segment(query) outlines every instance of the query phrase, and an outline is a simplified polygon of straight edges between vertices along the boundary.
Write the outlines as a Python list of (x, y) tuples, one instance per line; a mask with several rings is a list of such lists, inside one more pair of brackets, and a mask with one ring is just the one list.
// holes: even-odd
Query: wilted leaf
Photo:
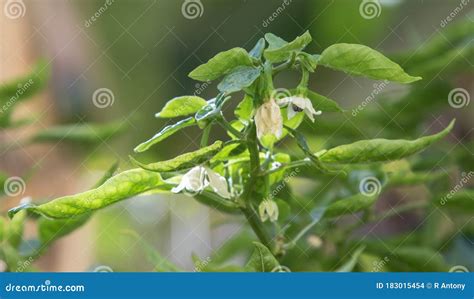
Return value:
[(228, 94), (239, 91), (245, 88), (250, 86), (259, 76), (261, 72), (260, 68), (253, 67), (243, 66), (241, 67), (237, 67), (224, 77), (222, 81), (218, 85), (219, 91), (224, 92)]
[(203, 163), (210, 160), (222, 147), (222, 141), (216, 141), (214, 144), (204, 147), (198, 150), (180, 155), (172, 159), (149, 164), (144, 164), (137, 161), (131, 157), (133, 163), (140, 167), (150, 171), (163, 172), (177, 171), (190, 168)]
[(211, 81), (216, 79), (228, 73), (236, 67), (241, 66), (252, 66), (252, 60), (251, 58), (245, 49), (236, 47), (232, 49), (219, 53), (208, 61), (208, 62), (199, 66), (188, 75), (193, 79), (201, 81)]
[(195, 121), (193, 117), (189, 117), (176, 123), (172, 125), (169, 125), (163, 128), (160, 132), (155, 135), (150, 139), (140, 144), (136, 147), (135, 147), (134, 151), (138, 153), (143, 152), (147, 150), (152, 146), (160, 142), (183, 128), (191, 126), (195, 124)]
[(292, 52), (301, 50), (307, 46), (312, 40), (311, 36), (307, 30), (303, 35), (299, 36), (292, 41), (287, 43), (273, 35), (274, 34), (268, 34), (264, 36), (269, 40), (270, 47), (264, 51), (264, 57), (268, 60), (272, 62), (280, 62), (286, 60), (290, 57)]
[(350, 144), (338, 146), (320, 154), (319, 157), (322, 162), (339, 163), (361, 163), (387, 161), (400, 159), (420, 151), (446, 136), (454, 126), (455, 120), (453, 120), (444, 130), (436, 134), (419, 138), (415, 140), (393, 140), (381, 139), (363, 140)]
[(74, 195), (62, 197), (40, 205), (28, 204), (22, 205), (9, 210), (9, 216), (11, 217), (20, 211), (27, 210), (43, 216), (55, 219), (60, 219), (72, 217), (100, 209), (114, 203), (148, 191), (154, 189), (167, 189), (167, 185), (158, 173), (140, 169), (132, 169), (121, 173), (111, 178), (98, 188)]
[(158, 113), (154, 116), (161, 118), (172, 118), (182, 116), (187, 116), (195, 113), (200, 110), (203, 106), (207, 105), (207, 101), (201, 97), (195, 96), (179, 96), (181, 97), (176, 97), (167, 102), (164, 108)]
[(280, 266), (278, 262), (269, 249), (264, 245), (258, 242), (253, 242), (255, 247), (254, 251), (245, 267), (245, 270), (251, 272), (270, 272), (274, 271)]
[(420, 80), (422, 77), (414, 77), (409, 75), (396, 63), (392, 61), (377, 51), (363, 45), (342, 43), (333, 45), (324, 50), (319, 58), (318, 63), (327, 67), (346, 72), (353, 75), (365, 76), (374, 79), (381, 80), (385, 79), (391, 81), (402, 83), (409, 83)]

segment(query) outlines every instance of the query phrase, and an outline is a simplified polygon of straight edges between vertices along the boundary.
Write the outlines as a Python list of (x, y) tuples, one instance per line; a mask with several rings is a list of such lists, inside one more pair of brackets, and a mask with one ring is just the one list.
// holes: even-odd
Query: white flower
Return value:
[(276, 136), (274, 137), (280, 138), (282, 134), (283, 124), (283, 120), (281, 115), (280, 108), (272, 98), (270, 100), (261, 105), (257, 110), (255, 116), (255, 121), (257, 132), (257, 137), (260, 139), (266, 135), (270, 134)]
[(171, 191), (175, 193), (178, 193), (184, 190), (190, 193), (199, 193), (203, 191), (208, 186), (212, 188), (212, 190), (222, 197), (227, 199), (232, 196), (228, 190), (227, 182), (225, 178), (207, 167), (200, 166), (196, 166), (189, 171), (185, 174), (183, 176), (178, 186), (174, 187)]
[(272, 222), (273, 222), (277, 221), (279, 214), (278, 206), (277, 205), (274, 201), (269, 199), (265, 199), (260, 203), (259, 208), (259, 212), (262, 223), (263, 222), (267, 221), (268, 219)]
[(305, 113), (311, 120), (313, 123), (315, 120), (313, 115), (319, 115), (323, 112), (319, 111), (315, 111), (313, 107), (312, 102), (307, 98), (299, 96), (292, 96), (290, 97), (286, 97), (278, 100), (278, 105), (283, 107), (288, 105), (287, 112), (287, 118), (290, 119), (294, 117), (296, 113), (304, 111)]

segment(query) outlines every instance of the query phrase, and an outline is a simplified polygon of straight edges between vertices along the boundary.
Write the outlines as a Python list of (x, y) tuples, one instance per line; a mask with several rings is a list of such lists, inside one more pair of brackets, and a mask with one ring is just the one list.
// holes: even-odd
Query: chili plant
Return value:
[[(205, 263), (194, 257), (201, 271), (278, 271), (287, 267), (304, 270), (330, 270), (351, 271), (362, 252), (367, 252), (366, 258), (379, 254), (381, 247), (351, 239), (347, 236), (362, 224), (381, 219), (388, 214), (374, 215), (374, 207), (382, 191), (398, 186), (436, 181), (443, 177), (438, 173), (418, 173), (411, 171), (407, 157), (417, 154), (446, 136), (454, 126), (454, 119), (442, 130), (434, 134), (412, 139), (369, 139), (327, 148), (315, 148), (300, 126), (305, 122), (318, 126), (318, 120), (346, 111), (337, 102), (308, 88), (309, 81), (320, 66), (353, 75), (403, 84), (410, 84), (423, 78), (404, 72), (401, 66), (374, 49), (358, 44), (334, 44), (317, 55), (303, 51), (312, 40), (307, 31), (289, 42), (270, 33), (261, 38), (250, 51), (238, 47), (219, 53), (188, 74), (193, 79), (205, 82), (219, 80), (214, 98), (206, 99), (196, 96), (180, 96), (169, 100), (156, 117), (170, 120), (171, 124), (163, 128), (151, 138), (135, 147), (131, 161), (137, 167), (112, 176), (113, 171), (108, 172), (95, 188), (82, 193), (61, 197), (42, 204), (26, 203), (10, 210), (9, 215), (15, 221), (28, 213), (39, 217), (39, 235), (42, 248), (81, 225), (97, 210), (139, 194), (174, 193), (184, 194), (212, 208), (224, 213), (242, 215), (255, 235), (254, 244), (248, 242), (248, 238), (240, 239), (239, 247), (255, 248), (245, 267), (230, 266), (217, 258)], [(200, 127), (202, 133), (199, 148), (167, 160), (146, 162), (138, 155), (153, 147), (166, 146), (167, 138), (179, 131), (194, 126)], [(311, 247), (318, 248), (321, 241), (317, 234), (323, 231), (332, 231), (328, 238), (336, 249), (308, 256), (303, 263), (296, 260), (297, 253), (303, 251), (302, 241), (305, 236)], [(300, 73), (300, 81), (294, 88), (286, 89), (275, 85), (274, 78), (287, 71)], [(425, 264), (424, 270), (447, 269), (437, 256)], [(337, 220), (346, 215), (361, 215), (358, 223), (337, 225)], [(156, 270), (177, 271), (177, 267), (160, 257)], [(401, 208), (406, 210), (430, 206), (436, 202), (417, 202)], [(227, 133), (225, 140), (215, 140), (213, 133), (221, 126)], [(415, 262), (409, 249), (404, 249), (399, 258)], [(307, 179), (300, 186), (304, 192), (288, 182), (298, 178)], [(460, 194), (452, 202), (469, 200), (470, 195)], [(334, 250), (343, 258), (335, 258)], [(226, 112), (233, 108), (233, 116)], [(335, 128), (330, 134), (339, 134)], [(355, 180), (357, 188), (351, 187)]]

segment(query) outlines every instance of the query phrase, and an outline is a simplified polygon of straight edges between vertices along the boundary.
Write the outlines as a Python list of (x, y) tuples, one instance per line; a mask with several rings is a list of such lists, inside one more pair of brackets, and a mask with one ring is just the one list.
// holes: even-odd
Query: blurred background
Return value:
[[(333, 43), (358, 43), (367, 45), (389, 56), (406, 68), (410, 74), (424, 76), (419, 90), (430, 90), (430, 101), (408, 107), (399, 115), (380, 104), (378, 99), (388, 95), (403, 95), (406, 87), (390, 84), (367, 105), (380, 110), (379, 119), (354, 120), (352, 128), (331, 143), (338, 144), (345, 139), (353, 141), (367, 137), (409, 138), (419, 136), (416, 125), (402, 118), (408, 113), (419, 115), (419, 125), (435, 132), (455, 116), (458, 121), (455, 133), (461, 146), (466, 148), (468, 159), (472, 160), (472, 133), (474, 122), (473, 103), (455, 107), (448, 104), (447, 94), (432, 91), (448, 80), (451, 85), (467, 91), (468, 101), (473, 93), (472, 34), (460, 44), (448, 43), (442, 53), (437, 54), (440, 63), (431, 62), (424, 69), (415, 64), (417, 50), (451, 25), (460, 22), (474, 23), (472, 2), (455, 0), (381, 0), (366, 8), (365, 1), (351, 0), (179, 0), (86, 0), (82, 1), (42, 0), (1, 0), (0, 27), (0, 84), (30, 72), (42, 58), (44, 68), (51, 68), (51, 77), (43, 91), (29, 100), (17, 105), (11, 117), (11, 122), (27, 122), (26, 126), (11, 126), (0, 133), (1, 152), (0, 167), (5, 177), (19, 176), (26, 180), (22, 192), (2, 198), (0, 205), (2, 212), (18, 204), (21, 199), (29, 196), (36, 202), (89, 189), (110, 165), (119, 159), (121, 171), (131, 167), (127, 156), (132, 153), (134, 146), (150, 137), (168, 123), (154, 117), (167, 100), (179, 95), (194, 94), (206, 98), (215, 97), (217, 82), (198, 83), (186, 76), (190, 71), (220, 51), (239, 46), (250, 50), (259, 38), (269, 31), (289, 41), (308, 29), (314, 39), (306, 51), (317, 54)], [(139, 240), (123, 232), (129, 230), (135, 231), (154, 248), (182, 268), (192, 271), (194, 267), (190, 256), (192, 252), (204, 260), (221, 244), (241, 230), (242, 220), (211, 211), (187, 197), (154, 195), (131, 199), (98, 212), (85, 226), (55, 243), (47, 254), (34, 263), (37, 268), (47, 271), (87, 271), (103, 265), (117, 271), (149, 271), (154, 269), (143, 257), (145, 248)], [(319, 68), (311, 84), (313, 89), (335, 100), (350, 111), (362, 103), (376, 87), (374, 81), (352, 77)], [(139, 157), (149, 161), (167, 158), (197, 148), (199, 144), (198, 129), (183, 131)], [(95, 137), (89, 142), (56, 138), (53, 142), (29, 144), (29, 136), (51, 125), (86, 124)], [(371, 234), (397, 230), (402, 220), (385, 223)], [(288, 88), (294, 86), (298, 78), (289, 74), (275, 85)], [(375, 121), (386, 123), (382, 131), (370, 125)], [(114, 123), (113, 130), (103, 133), (103, 125)], [(27, 229), (27, 235), (34, 237), (35, 229), (32, 223)], [(312, 143), (316, 149), (323, 143), (316, 138)], [(448, 57), (442, 56), (455, 48), (459, 51)], [(330, 145), (332, 137), (329, 133), (324, 142)], [(224, 137), (223, 130), (214, 137)], [(318, 133), (318, 120), (313, 126)]]

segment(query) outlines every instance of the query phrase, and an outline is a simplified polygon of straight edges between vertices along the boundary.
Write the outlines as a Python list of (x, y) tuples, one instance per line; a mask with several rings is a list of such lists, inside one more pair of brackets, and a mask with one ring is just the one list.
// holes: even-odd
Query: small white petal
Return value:
[(183, 176), (180, 183), (177, 187), (174, 187), (171, 191), (175, 193), (178, 193), (184, 190), (190, 192), (194, 192), (199, 193), (207, 186), (207, 182), (205, 180), (205, 168), (200, 166), (196, 166), (189, 171), (185, 174)]
[(277, 137), (277, 138), (281, 137), (283, 128), (283, 120), (281, 115), (280, 108), (272, 98), (271, 100), (263, 104), (257, 109), (255, 117), (255, 122), (257, 130), (257, 137), (260, 139), (266, 135), (271, 134)]
[(288, 105), (291, 101), (291, 97), (283, 97), (285, 98), (277, 99), (276, 103), (281, 107), (284, 107)]
[(225, 177), (224, 177), (210, 169), (211, 168), (206, 168), (206, 172), (209, 180), (209, 185), (213, 190), (215, 192), (221, 196), (222, 197), (227, 199), (231, 198), (231, 194), (228, 190), (228, 186)]

